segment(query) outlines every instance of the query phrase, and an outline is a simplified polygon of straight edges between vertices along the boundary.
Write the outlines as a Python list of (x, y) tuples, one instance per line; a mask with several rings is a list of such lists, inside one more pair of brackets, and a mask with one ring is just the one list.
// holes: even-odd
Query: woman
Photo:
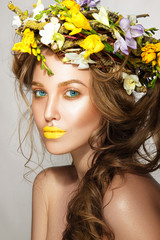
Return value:
[[(81, 2), (81, 7), (73, 0), (64, 0), (46, 10), (39, 1), (36, 5), (32, 15), (24, 14), (10, 2), (9, 8), (17, 13), (19, 24), (17, 32), (23, 36), (21, 42), (15, 44), (13, 50), (17, 52), (14, 56), (13, 70), (18, 80), (21, 94), (27, 103), (24, 87), (33, 91), (32, 104), (33, 117), (46, 148), (52, 154), (62, 154), (70, 152), (74, 161), (71, 166), (57, 167), (52, 167), (43, 171), (36, 177), (33, 187), (33, 203), (32, 240), (50, 239), (63, 240), (113, 239), (118, 240), (125, 239), (130, 240), (134, 239), (145, 240), (149, 239), (158, 240), (160, 235), (160, 188), (158, 183), (148, 174), (157, 169), (160, 156), (160, 112), (159, 108), (160, 100), (159, 61), (160, 43), (155, 39), (146, 36), (147, 31), (133, 19), (131, 20), (107, 11), (102, 7), (98, 11), (95, 1)], [(144, 92), (143, 96), (139, 100), (135, 100), (134, 90)], [(155, 147), (151, 152), (146, 140), (153, 138)]]

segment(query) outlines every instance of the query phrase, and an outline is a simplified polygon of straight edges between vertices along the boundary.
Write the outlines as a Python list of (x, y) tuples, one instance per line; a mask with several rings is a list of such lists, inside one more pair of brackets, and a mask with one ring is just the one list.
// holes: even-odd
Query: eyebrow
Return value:
[(41, 87), (44, 87), (43, 84), (38, 82), (32, 81), (31, 85), (33, 86), (33, 85)]
[(60, 82), (58, 85), (58, 87), (61, 87), (74, 83), (82, 84), (83, 86), (87, 87), (85, 84), (78, 80), (72, 79), (73, 80), (63, 81), (65, 82)]
[[(86, 85), (79, 80), (71, 79), (73, 80), (70, 80), (62, 82), (61, 81), (58, 85), (58, 87), (68, 86), (67, 85), (74, 83), (82, 84), (83, 86), (88, 87)], [(45, 86), (41, 83), (34, 81), (33, 80), (31, 84), (33, 87), (33, 85), (41, 87), (43, 87)]]

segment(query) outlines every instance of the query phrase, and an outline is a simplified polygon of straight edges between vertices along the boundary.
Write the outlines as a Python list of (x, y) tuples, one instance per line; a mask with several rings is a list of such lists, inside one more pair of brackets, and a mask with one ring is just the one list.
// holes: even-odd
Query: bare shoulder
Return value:
[(39, 173), (36, 177), (34, 181), (33, 188), (37, 188), (41, 189), (43, 193), (47, 196), (48, 200), (56, 191), (59, 191), (64, 189), (68, 190), (67, 189), (76, 182), (77, 177), (76, 172), (74, 166), (70, 165), (66, 166), (54, 167), (52, 167), (45, 169)]
[[(110, 202), (110, 205), (114, 203), (115, 204), (119, 204), (121, 198), (122, 201), (125, 200), (133, 201), (142, 199), (148, 201), (156, 201), (158, 197), (159, 199), (160, 197), (160, 186), (158, 182), (150, 175), (139, 175), (129, 174), (129, 173), (124, 175), (124, 177), (119, 176), (121, 175), (116, 175), (113, 180), (111, 184), (104, 197), (104, 202), (106, 202), (106, 204)], [(111, 198), (112, 195), (112, 200)]]
[(77, 177), (75, 169), (75, 167), (71, 165), (68, 165), (66, 166), (52, 167), (42, 170), (36, 177), (34, 181), (34, 185), (38, 185), (44, 187), (47, 185), (47, 186), (54, 185), (56, 188), (57, 184), (59, 187), (65, 185), (72, 184), (75, 180), (76, 182)]
[(142, 239), (149, 240), (147, 239), (157, 240), (160, 235), (160, 230), (159, 226), (160, 222), (160, 185), (149, 175), (143, 175), (143, 176), (131, 174), (125, 174), (124, 178), (122, 178), (118, 175), (114, 178), (110, 187), (106, 192), (104, 198), (104, 216), (106, 221), (111, 227), (118, 236), (116, 239)]

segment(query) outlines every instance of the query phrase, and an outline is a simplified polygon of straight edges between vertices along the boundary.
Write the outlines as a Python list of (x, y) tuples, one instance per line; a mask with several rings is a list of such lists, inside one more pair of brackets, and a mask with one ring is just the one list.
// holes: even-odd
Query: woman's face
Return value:
[(91, 100), (90, 95), (91, 82), (89, 69), (85, 70), (80, 70), (71, 64), (63, 64), (56, 55), (49, 51), (45, 52), (46, 62), (55, 75), (51, 76), (48, 76), (45, 70), (41, 70), (40, 62), (36, 64), (33, 75), (32, 87), (33, 91), (32, 109), (35, 122), (42, 138), (48, 151), (53, 154), (62, 154), (70, 152), (71, 153), (77, 150), (81, 150), (85, 151), (89, 147), (88, 140), (94, 130), (98, 127), (101, 117), (100, 113)]

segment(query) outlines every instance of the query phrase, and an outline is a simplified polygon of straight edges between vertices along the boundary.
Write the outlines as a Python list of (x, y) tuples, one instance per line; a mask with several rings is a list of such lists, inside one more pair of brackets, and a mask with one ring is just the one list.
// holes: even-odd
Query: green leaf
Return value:
[(43, 13), (39, 13), (41, 14), (37, 14), (34, 18), (34, 19), (38, 20), (42, 18), (43, 17)]
[(108, 42), (104, 41), (104, 46), (105, 44), (104, 50), (108, 52), (113, 52), (114, 49)]
[(156, 79), (157, 81), (157, 75), (149, 84), (148, 82), (148, 87), (153, 88), (155, 87)]
[(160, 73), (160, 68), (157, 64), (156, 67), (157, 71), (159, 71)]
[(154, 35), (156, 31), (160, 30), (159, 29), (152, 27), (154, 28), (146, 29), (145, 28), (145, 33), (150, 36)]
[(43, 71), (45, 66), (45, 65), (42, 59), (41, 68)]
[(61, 0), (56, 0), (54, 1), (60, 4), (61, 2)]
[(158, 73), (157, 72), (157, 77), (160, 78), (160, 74)]
[[(114, 49), (108, 42), (104, 41), (104, 45), (105, 45), (104, 49), (106, 52), (110, 52), (113, 53)], [(119, 58), (123, 60), (124, 60), (124, 58), (120, 53), (116, 52), (115, 55)]]
[(142, 42), (143, 36), (139, 37), (138, 36), (137, 41), (138, 45), (142, 48)]

